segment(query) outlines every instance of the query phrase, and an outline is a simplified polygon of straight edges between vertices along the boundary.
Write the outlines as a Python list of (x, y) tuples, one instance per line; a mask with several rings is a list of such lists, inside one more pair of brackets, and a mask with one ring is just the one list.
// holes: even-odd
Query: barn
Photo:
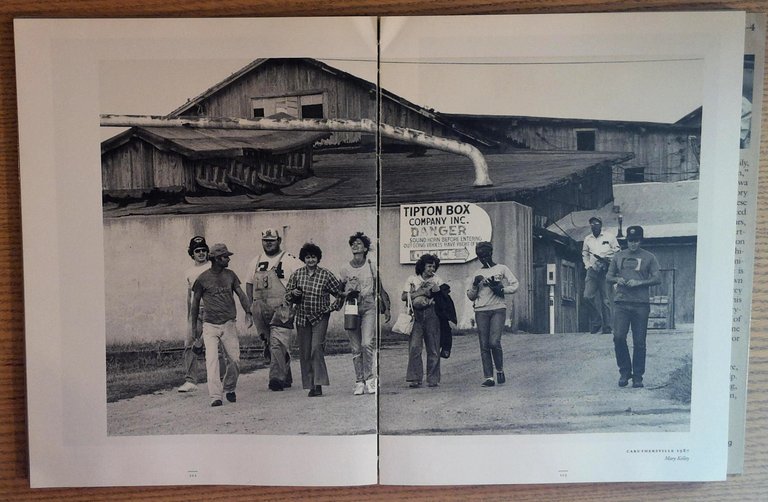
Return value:
[(517, 116), (499, 116), (446, 114), (444, 119), (456, 122), (458, 126), (475, 129), (480, 134), (510, 148), (521, 148), (539, 150), (617, 152), (630, 152), (634, 154), (634, 159), (615, 168), (613, 178), (615, 183), (654, 182), (672, 182), (698, 179), (700, 166), (701, 124), (702, 108), (700, 107), (673, 123), (582, 119)]

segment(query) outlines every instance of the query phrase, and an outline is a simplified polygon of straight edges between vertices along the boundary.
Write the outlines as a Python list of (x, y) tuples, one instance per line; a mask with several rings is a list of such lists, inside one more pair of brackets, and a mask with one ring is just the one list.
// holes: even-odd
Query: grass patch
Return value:
[(683, 403), (690, 404), (691, 400), (692, 378), (692, 360), (690, 355), (683, 358), (683, 364), (671, 373), (669, 379), (668, 389), (670, 398)]

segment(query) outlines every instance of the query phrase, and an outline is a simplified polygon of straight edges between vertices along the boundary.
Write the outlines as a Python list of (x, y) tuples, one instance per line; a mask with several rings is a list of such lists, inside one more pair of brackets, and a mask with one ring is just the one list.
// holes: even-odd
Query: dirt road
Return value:
[(404, 346), (386, 347), (381, 351), (382, 385), (380, 400), (380, 430), (382, 434), (543, 434), (581, 432), (655, 432), (688, 430), (690, 406), (670, 399), (666, 388), (671, 374), (691, 352), (692, 332), (688, 329), (648, 334), (647, 366), (644, 389), (619, 388), (611, 335), (594, 334), (534, 335), (503, 335), (502, 345), (504, 349), (506, 384), (488, 388), (479, 386), (483, 380), (478, 343), (476, 336), (455, 337), (452, 356), (441, 363), (442, 380), (439, 387), (410, 389), (404, 380), (407, 358)]
[[(473, 335), (456, 337), (452, 357), (442, 361), (442, 381), (438, 388), (409, 389), (404, 379), (407, 356), (407, 341), (383, 347), (380, 354), (381, 386), (379, 397), (379, 427), (382, 434), (532, 434), (581, 432), (599, 432), (684, 431), (688, 429), (690, 406), (670, 399), (667, 390), (670, 374), (681, 365), (692, 348), (692, 331), (652, 332), (648, 337), (648, 362), (644, 389), (619, 388), (611, 335), (596, 334), (536, 335), (506, 334), (503, 338), (507, 384), (483, 389), (477, 338)], [(310, 399), (299, 385), (279, 393), (267, 390), (267, 369), (241, 376), (237, 390), (238, 402), (211, 409), (205, 385), (192, 394), (181, 394), (171, 390), (107, 404), (108, 435), (198, 434), (223, 433), (298, 435), (337, 435), (373, 433), (377, 429), (376, 396), (352, 396), (353, 374), (351, 355), (328, 356), (327, 361), (332, 386), (324, 387), (324, 397)], [(298, 364), (294, 363), (294, 375), (299, 376)]]

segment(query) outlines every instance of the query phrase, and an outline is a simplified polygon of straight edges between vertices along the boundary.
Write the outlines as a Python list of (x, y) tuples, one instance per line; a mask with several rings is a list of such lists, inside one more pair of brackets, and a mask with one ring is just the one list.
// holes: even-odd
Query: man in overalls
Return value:
[(304, 265), (298, 259), (281, 249), (281, 237), (276, 229), (268, 228), (262, 232), (262, 242), (263, 252), (251, 261), (248, 268), (246, 282), (246, 294), (251, 304), (251, 309), (254, 325), (258, 333), (269, 347), (270, 360), (269, 389), (273, 391), (280, 391), (291, 386), (292, 380), (290, 365), (290, 349), (294, 328), (292, 307), (285, 302), (285, 285), (293, 272)]

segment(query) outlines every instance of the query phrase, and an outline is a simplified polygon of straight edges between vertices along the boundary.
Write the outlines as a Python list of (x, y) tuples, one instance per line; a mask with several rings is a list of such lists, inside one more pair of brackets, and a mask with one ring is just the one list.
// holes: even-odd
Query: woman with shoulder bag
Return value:
[(408, 302), (409, 298), (414, 312), (414, 322), (409, 343), (409, 357), (406, 378), (412, 388), (421, 387), (424, 376), (424, 370), (422, 358), (422, 345), (426, 350), (427, 363), (426, 368), (426, 379), (429, 387), (438, 387), (440, 380), (440, 327), (432, 296), (440, 291), (440, 287), (444, 281), (436, 274), (440, 261), (437, 256), (430, 254), (424, 254), (417, 261), (415, 267), (415, 275), (409, 277), (405, 283), (401, 297), (403, 301)]
[[(373, 264), (367, 255), (371, 247), (371, 239), (362, 232), (357, 232), (349, 238), (349, 244), (353, 259), (340, 269), (339, 276), (342, 283), (345, 300), (345, 329), (349, 338), (356, 380), (353, 395), (375, 394), (377, 386), (376, 381), (376, 329), (377, 311), (376, 290), (379, 283)], [(388, 303), (381, 297), (385, 322), (389, 322), (391, 316)]]

